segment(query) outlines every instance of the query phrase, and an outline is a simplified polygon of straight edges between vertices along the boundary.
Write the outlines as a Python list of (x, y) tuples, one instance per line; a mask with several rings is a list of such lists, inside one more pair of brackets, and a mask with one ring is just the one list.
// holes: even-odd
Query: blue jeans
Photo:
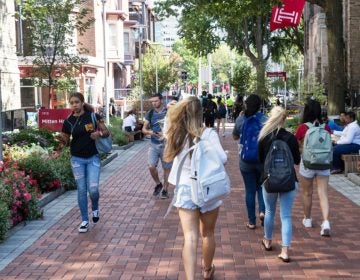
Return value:
[(92, 210), (98, 210), (99, 194), (99, 183), (101, 163), (100, 157), (98, 154), (88, 158), (84, 158), (73, 156), (71, 158), (71, 162), (73, 174), (77, 185), (78, 193), (78, 203), (80, 210), (82, 221), (89, 221), (88, 214), (88, 203), (87, 192), (89, 192), (92, 205)]
[(333, 155), (333, 168), (335, 169), (339, 169), (344, 170), (344, 163), (342, 159), (341, 160), (341, 155), (346, 154), (358, 153), (358, 152), (360, 149), (360, 145), (352, 143), (353, 144), (338, 144), (334, 146)]
[(262, 165), (260, 164), (252, 164), (243, 162), (240, 158), (240, 169), (243, 179), (245, 186), (245, 197), (248, 216), (248, 220), (249, 224), (256, 225), (256, 193), (257, 195), (259, 208), (259, 212), (265, 212), (265, 206), (263, 198), (261, 183), (260, 184)]
[(263, 188), (263, 193), (266, 210), (265, 209), (264, 232), (264, 238), (267, 240), (272, 240), (274, 221), (276, 210), (277, 198), (280, 197), (280, 210), (281, 226), (282, 242), (282, 246), (290, 246), (292, 238), (292, 228), (291, 213), (293, 204), (298, 187), (298, 183), (296, 181), (296, 188), (292, 191), (281, 193), (267, 193), (265, 188)]

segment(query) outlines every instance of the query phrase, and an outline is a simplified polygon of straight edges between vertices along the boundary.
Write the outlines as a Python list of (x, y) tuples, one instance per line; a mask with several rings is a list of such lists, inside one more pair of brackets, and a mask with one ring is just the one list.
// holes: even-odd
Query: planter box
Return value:
[(38, 204), (40, 208), (42, 208), (50, 202), (64, 193), (65, 193), (65, 188), (63, 187), (60, 188), (52, 192), (47, 193), (43, 194), (41, 198), (38, 200)]

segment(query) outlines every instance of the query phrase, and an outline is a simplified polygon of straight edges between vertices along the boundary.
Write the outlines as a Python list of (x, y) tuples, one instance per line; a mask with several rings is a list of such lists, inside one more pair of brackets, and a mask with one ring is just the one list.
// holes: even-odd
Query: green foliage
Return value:
[(12, 145), (16, 144), (17, 145), (21, 145), (38, 144), (43, 147), (54, 147), (58, 144), (54, 137), (54, 133), (48, 130), (44, 129), (29, 128), (29, 129), (20, 130), (19, 132), (15, 132), (9, 135), (9, 144)]
[(326, 95), (324, 95), (325, 91), (323, 85), (316, 80), (315, 76), (311, 75), (309, 75), (309, 76), (305, 78), (301, 87), (301, 99), (302, 103), (305, 103), (307, 99), (311, 98), (316, 100), (320, 102), (320, 104), (325, 105), (327, 101), (327, 99)]
[(194, 55), (191, 51), (191, 50), (186, 47), (186, 43), (182, 40), (178, 40), (173, 46), (173, 52), (175, 52), (179, 57), (179, 67), (182, 71), (186, 71), (187, 73), (188, 79), (187, 81), (191, 83), (196, 83), (198, 79), (198, 55)]
[(121, 146), (128, 144), (128, 138), (122, 130), (122, 119), (114, 117), (110, 119), (110, 124), (109, 129), (112, 136), (113, 142), (115, 144)]
[[(176, 57), (172, 56), (168, 58), (161, 55), (162, 49), (156, 46), (153, 48), (149, 48), (143, 57), (142, 71), (143, 85), (143, 92), (144, 96), (149, 96), (153, 95), (156, 91), (156, 68), (157, 66), (158, 80), (158, 92), (162, 92), (178, 79), (176, 65), (178, 62)], [(137, 85), (139, 85), (139, 81), (137, 81)], [(139, 74), (137, 76), (139, 79)]]
[(289, 131), (293, 133), (294, 133), (296, 129), (300, 123), (300, 118), (296, 117), (291, 117), (293, 118), (287, 118), (285, 124), (285, 128)]
[(63, 187), (67, 190), (76, 189), (76, 184), (75, 180), (73, 176), (70, 159), (71, 155), (70, 154), (70, 148), (66, 146), (61, 152), (58, 157), (49, 160), (49, 164), (53, 174), (53, 176), (59, 180), (62, 187)]
[(42, 0), (31, 0), (23, 1), (17, 0), (20, 7), (17, 17), (23, 20), (26, 24), (25, 32), (31, 51), (26, 55), (30, 55), (34, 56), (32, 63), (37, 66), (33, 68), (33, 77), (38, 79), (33, 80), (40, 86), (46, 85), (50, 88), (57, 87), (58, 74), (57, 71), (61, 71), (61, 76), (67, 78), (72, 79), (80, 65), (87, 62), (87, 58), (80, 56), (88, 51), (73, 40), (73, 36), (76, 31), (82, 36), (94, 21), (94, 19), (88, 16), (89, 9), (85, 8), (87, 0), (54, 0), (50, 1)]
[(252, 69), (245, 60), (238, 60), (236, 64), (234, 71), (234, 74), (233, 79), (230, 80), (231, 85), (235, 88), (236, 92), (240, 93), (244, 95), (250, 92), (251, 92), (251, 80), (254, 79), (252, 72)]
[(11, 214), (9, 208), (9, 206), (4, 202), (0, 200), (0, 241), (4, 240), (8, 231), (10, 227), (10, 218)]

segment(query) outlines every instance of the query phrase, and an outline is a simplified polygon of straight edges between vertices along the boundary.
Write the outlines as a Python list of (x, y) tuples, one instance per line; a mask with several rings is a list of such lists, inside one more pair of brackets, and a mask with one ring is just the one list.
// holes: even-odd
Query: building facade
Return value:
[(0, 0), (0, 82), (0, 91), (2, 102), (2, 107), (0, 111), (7, 111), (21, 108), (25, 100), (32, 97), (27, 95), (20, 96), (20, 87), (18, 63), (16, 52), (16, 41), (14, 36), (9, 36), (9, 34), (15, 34), (15, 21), (13, 16), (15, 11), (14, 1)]
[[(328, 62), (327, 35), (325, 19), (325, 14), (319, 6), (307, 3), (304, 11), (305, 19), (305, 77), (309, 75), (314, 75), (318, 81), (322, 83), (327, 91)], [(343, 0), (343, 23), (345, 50), (345, 69), (347, 77), (347, 89), (351, 100), (355, 100), (355, 104), (350, 104), (356, 107), (360, 106), (360, 66), (359, 68), (360, 60), (360, 1), (354, 0)]]

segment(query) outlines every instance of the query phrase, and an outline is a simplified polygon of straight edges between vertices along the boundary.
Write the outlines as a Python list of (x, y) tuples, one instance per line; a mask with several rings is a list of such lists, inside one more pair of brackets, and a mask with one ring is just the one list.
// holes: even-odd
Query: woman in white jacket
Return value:
[[(200, 231), (202, 238), (203, 274), (203, 279), (213, 279), (215, 268), (213, 261), (215, 250), (215, 245), (214, 230), (220, 206), (222, 202), (221, 200), (215, 201), (200, 207), (191, 200), (190, 157), (187, 157), (184, 163), (179, 183), (174, 195), (174, 205), (178, 210), (184, 236), (183, 258), (186, 276), (188, 280), (195, 279), (197, 257), (196, 256), (197, 244)], [(202, 135), (204, 129), (202, 120), (203, 116), (201, 102), (195, 97), (190, 97), (181, 101), (172, 107), (167, 114), (168, 118), (168, 127), (166, 135), (165, 160), (169, 162), (173, 161), (173, 165), (169, 177), (169, 181), (172, 185), (176, 185), (176, 176), (180, 160), (193, 143), (194, 139), (199, 139)], [(223, 165), (227, 161), (227, 156), (220, 143), (219, 138), (215, 130), (211, 129), (207, 139), (212, 142), (214, 152), (218, 153)]]

